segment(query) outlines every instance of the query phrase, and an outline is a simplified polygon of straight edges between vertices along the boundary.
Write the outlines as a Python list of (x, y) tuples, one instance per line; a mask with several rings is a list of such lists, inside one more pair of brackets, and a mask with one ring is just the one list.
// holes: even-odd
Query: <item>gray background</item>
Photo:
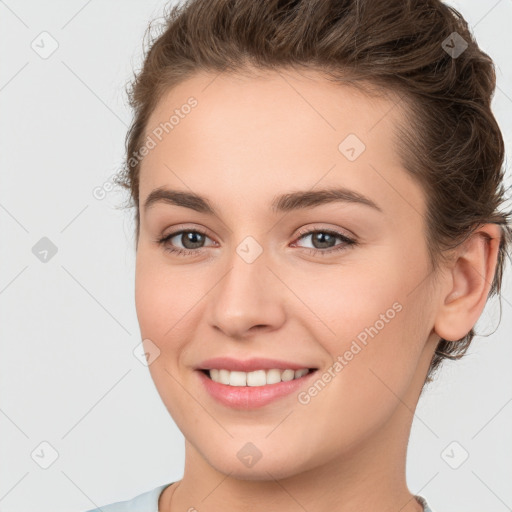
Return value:
[[(181, 477), (184, 461), (183, 438), (162, 404), (146, 368), (132, 353), (140, 341), (134, 303), (134, 255), (131, 211), (118, 208), (125, 196), (112, 190), (101, 200), (94, 197), (93, 190), (106, 184), (122, 164), (125, 134), (131, 118), (123, 88), (141, 59), (143, 35), (148, 22), (162, 15), (163, 1), (77, 0), (48, 2), (0, 0), (0, 125), (2, 185), (0, 189), (0, 289), (1, 391), (0, 414), (0, 511), (79, 511), (133, 496)], [(469, 355), (461, 362), (446, 364), (440, 378), (421, 399), (413, 427), (408, 456), (408, 483), (411, 491), (426, 496), (436, 511), (497, 512), (512, 510), (512, 371), (510, 272), (507, 268), (502, 296), (502, 318), (499, 327), (499, 303), (490, 301), (477, 325), (477, 332), (491, 335), (476, 338)], [(498, 89), (492, 106), (505, 135), (508, 156), (512, 148), (512, 0), (451, 2), (469, 21), (481, 47), (493, 57), (498, 69)], [(58, 250), (45, 264), (36, 257), (32, 248), (46, 236)], [(55, 53), (44, 59), (40, 54), (58, 43)], [(463, 459), (466, 451), (470, 457), (456, 469)]]

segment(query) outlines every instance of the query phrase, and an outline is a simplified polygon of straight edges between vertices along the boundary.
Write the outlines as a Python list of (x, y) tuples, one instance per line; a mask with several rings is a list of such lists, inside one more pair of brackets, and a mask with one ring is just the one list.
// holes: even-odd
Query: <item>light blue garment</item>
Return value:
[(158, 512), (158, 501), (163, 490), (174, 482), (171, 483), (163, 484), (151, 490), (141, 494), (129, 500), (114, 503), (86, 511), (87, 512)]
[[(162, 485), (126, 501), (118, 502), (103, 506), (99, 508), (89, 510), (85, 512), (159, 512), (158, 507), (158, 501), (160, 496), (164, 489), (175, 482)], [(415, 496), (417, 500), (424, 508), (424, 512), (434, 512), (428, 505), (424, 497), (420, 496)]]

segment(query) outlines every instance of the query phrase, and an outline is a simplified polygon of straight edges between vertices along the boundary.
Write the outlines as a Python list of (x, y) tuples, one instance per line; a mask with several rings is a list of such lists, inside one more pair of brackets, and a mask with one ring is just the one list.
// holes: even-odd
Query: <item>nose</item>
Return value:
[(285, 287), (267, 266), (268, 261), (263, 254), (251, 263), (247, 262), (235, 252), (229, 262), (230, 267), (211, 292), (208, 312), (210, 324), (216, 329), (220, 330), (227, 336), (237, 339), (249, 338), (252, 334), (279, 329), (285, 320), (285, 312), (283, 300), (285, 292)]

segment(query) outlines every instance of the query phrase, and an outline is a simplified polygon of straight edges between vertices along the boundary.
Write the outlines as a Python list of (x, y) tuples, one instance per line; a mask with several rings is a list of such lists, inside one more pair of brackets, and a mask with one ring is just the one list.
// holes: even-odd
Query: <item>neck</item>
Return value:
[(422, 512), (422, 507), (407, 488), (405, 474), (406, 450), (413, 414), (409, 408), (401, 404), (383, 429), (346, 453), (310, 470), (284, 478), (274, 479), (269, 472), (266, 480), (241, 480), (219, 472), (212, 467), (190, 443), (186, 441), (185, 471), (182, 480), (167, 489), (166, 496), (162, 496), (160, 512), (173, 512), (177, 510), (201, 510), (211, 512), (233, 512), (249, 508), (254, 512), (261, 512), (278, 509), (283, 511), (356, 512), (367, 509), (383, 512)]

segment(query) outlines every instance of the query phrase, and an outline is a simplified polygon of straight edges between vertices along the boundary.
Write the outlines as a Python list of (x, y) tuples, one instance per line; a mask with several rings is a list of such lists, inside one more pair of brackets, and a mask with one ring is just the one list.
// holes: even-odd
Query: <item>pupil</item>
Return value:
[[(203, 236), (201, 233), (193, 232), (189, 232), (187, 233), (183, 233), (182, 238), (182, 242), (185, 248), (190, 249), (192, 249), (200, 247), (203, 240), (202, 241)], [(199, 238), (199, 241), (197, 241), (197, 238)]]
[[(334, 238), (331, 234), (325, 233), (320, 232), (313, 235), (313, 244), (314, 244), (316, 248), (323, 248), (327, 247), (328, 248), (333, 246), (334, 245), (328, 243), (330, 242), (334, 242)], [(317, 247), (317, 242), (319, 242), (321, 247)]]

